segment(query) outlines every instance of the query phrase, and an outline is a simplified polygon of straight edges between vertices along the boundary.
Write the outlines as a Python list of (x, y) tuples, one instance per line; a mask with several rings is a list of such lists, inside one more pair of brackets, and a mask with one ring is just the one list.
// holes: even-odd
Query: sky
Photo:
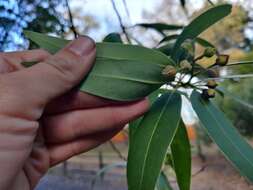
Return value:
[[(111, 32), (120, 31), (119, 23), (116, 15), (114, 11), (110, 0), (92, 0), (94, 1), (86, 0), (70, 0), (69, 2), (71, 10), (75, 11), (76, 10), (80, 11), (79, 15), (80, 14), (93, 16), (100, 25), (100, 28), (95, 30), (95, 32), (88, 33), (92, 37), (99, 40), (103, 34), (109, 33)], [(147, 11), (151, 13), (155, 11), (162, 1), (163, 0), (126, 0), (127, 6), (129, 10), (130, 14), (130, 18), (128, 17), (123, 5), (123, 0), (115, 0), (116, 5), (119, 11), (121, 16), (123, 19), (124, 25), (128, 26), (145, 21), (143, 17), (143, 11)]]

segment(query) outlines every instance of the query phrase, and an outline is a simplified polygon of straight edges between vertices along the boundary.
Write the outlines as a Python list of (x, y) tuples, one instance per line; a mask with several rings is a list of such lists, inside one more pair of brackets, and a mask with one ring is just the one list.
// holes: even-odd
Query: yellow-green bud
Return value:
[(184, 60), (180, 62), (180, 66), (182, 69), (191, 70), (192, 69), (192, 65), (186, 60)]
[(216, 88), (217, 84), (218, 85), (215, 80), (209, 80), (207, 83), (207, 85), (208, 87), (213, 89)]
[(167, 77), (174, 77), (176, 75), (177, 71), (175, 67), (170, 65), (168, 65), (163, 69), (162, 74)]
[(213, 89), (204, 89), (202, 93), (202, 97), (205, 99), (214, 98), (215, 96), (215, 90)]
[(205, 57), (209, 57), (209, 58), (215, 55), (216, 53), (216, 49), (212, 47), (207, 47), (204, 52), (203, 54)]
[(220, 66), (224, 66), (228, 63), (229, 57), (229, 55), (223, 54), (221, 56), (220, 54), (216, 60), (216, 64)]

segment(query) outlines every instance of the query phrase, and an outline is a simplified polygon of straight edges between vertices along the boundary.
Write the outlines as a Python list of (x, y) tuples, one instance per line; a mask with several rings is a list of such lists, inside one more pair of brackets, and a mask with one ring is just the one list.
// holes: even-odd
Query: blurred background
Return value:
[[(0, 0), (0, 51), (4, 52), (25, 50), (36, 45), (30, 44), (23, 34), (23, 30), (30, 30), (70, 39), (74, 39), (78, 35), (88, 35), (99, 42), (109, 33), (114, 32), (120, 33), (123, 39), (127, 41), (124, 31), (130, 36), (133, 44), (142, 44), (148, 47), (156, 47), (157, 43), (163, 38), (162, 32), (135, 25), (141, 23), (163, 23), (181, 25), (186, 25), (193, 18), (211, 6), (209, 0), (91, 0)], [(128, 138), (127, 129), (116, 136), (109, 142), (89, 152), (73, 158), (63, 164), (51, 169), (36, 189), (84, 190), (88, 189), (105, 190), (127, 190), (125, 171), (127, 152)], [(182, 114), (187, 125), (188, 133), (191, 140), (193, 156), (192, 185), (192, 190), (252, 190), (253, 188), (242, 178), (238, 174), (223, 157), (199, 125), (191, 108), (185, 100)], [(230, 54), (230, 61), (253, 60), (253, 0), (213, 0), (214, 3), (230, 2), (234, 5), (232, 14), (202, 34), (204, 38), (212, 42), (221, 52)], [(242, 135), (243, 135), (252, 143), (253, 127), (253, 90), (252, 79), (248, 79), (222, 81), (221, 86), (231, 93), (235, 94), (238, 101), (228, 97), (224, 98), (217, 97), (216, 102), (233, 122)], [(253, 65), (222, 69), (220, 75), (253, 73)], [(172, 185), (177, 189), (174, 174), (168, 171)], [(167, 31), (166, 34), (174, 34), (180, 32), (180, 31)]]

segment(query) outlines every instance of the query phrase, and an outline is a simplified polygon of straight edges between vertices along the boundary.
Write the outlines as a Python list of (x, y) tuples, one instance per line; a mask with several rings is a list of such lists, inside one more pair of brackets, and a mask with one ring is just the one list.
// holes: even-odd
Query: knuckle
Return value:
[(43, 49), (39, 49), (37, 50), (39, 54), (40, 54), (44, 57), (46, 57), (50, 56), (50, 53), (47, 51)]
[(63, 81), (67, 83), (73, 84), (74, 81), (75, 83), (75, 77), (76, 79), (75, 72), (75, 67), (73, 65), (73, 61), (71, 59), (59, 56), (54, 56), (52, 57), (45, 62), (48, 64), (57, 71), (59, 75), (61, 75)]

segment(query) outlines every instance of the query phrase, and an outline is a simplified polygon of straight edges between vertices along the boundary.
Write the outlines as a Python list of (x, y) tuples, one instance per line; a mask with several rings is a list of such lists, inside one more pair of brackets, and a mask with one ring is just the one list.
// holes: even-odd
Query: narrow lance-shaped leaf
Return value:
[(175, 136), (176, 130), (180, 122), (181, 104), (181, 96), (177, 93), (167, 93), (158, 98), (158, 99), (152, 106), (149, 112), (145, 115), (135, 133), (134, 138), (131, 144), (131, 148), (129, 152), (128, 159), (127, 172), (128, 186), (129, 190), (154, 190), (158, 177), (160, 173), (167, 150), (172, 141), (174, 136)]
[[(134, 137), (135, 132), (140, 123), (144, 116), (142, 116), (133, 121), (129, 123), (129, 150), (130, 150), (132, 146), (131, 147), (131, 143)], [(153, 92), (148, 96), (148, 100), (149, 100), (151, 106), (154, 102), (155, 102), (159, 95), (161, 95), (168, 92), (170, 92), (173, 90), (163, 89), (160, 88)], [(179, 92), (178, 90), (177, 92)]]
[[(210, 42), (200, 37), (196, 37), (195, 39), (196, 43), (197, 43), (202, 46), (205, 47), (214, 47), (214, 45)], [(175, 40), (180, 36), (177, 34), (173, 34), (175, 35), (171, 35), (167, 36), (160, 41), (159, 44), (166, 42), (173, 41), (171, 40)]]
[[(167, 64), (174, 64), (170, 58), (157, 51), (139, 46), (131, 45), (125, 45), (118, 43), (96, 43), (97, 50), (96, 59), (94, 66), (89, 74), (86, 78), (80, 85), (80, 90), (91, 94), (115, 100), (124, 101), (128, 101), (140, 99), (148, 95), (165, 83), (174, 79), (165, 77), (161, 73)], [(49, 51), (51, 53), (56, 53), (69, 42), (66, 40), (57, 38), (33, 32), (25, 32), (26, 36), (31, 40), (38, 44), (42, 48)]]
[(188, 137), (186, 128), (182, 120), (181, 120), (180, 124), (178, 128), (175, 136), (171, 145), (171, 152), (173, 164), (173, 167), (176, 174), (178, 186), (180, 187), (180, 190), (190, 190), (191, 178), (191, 150), (190, 143)]
[(249, 180), (253, 183), (253, 149), (243, 138), (234, 127), (231, 123), (225, 116), (211, 101), (205, 100), (202, 98), (200, 93), (194, 91), (191, 96), (192, 105), (196, 113), (197, 114), (202, 125), (207, 131), (209, 135), (218, 146), (224, 154), (229, 161), (240, 171), (241, 175), (245, 176)]
[[(143, 118), (143, 116), (141, 116), (141, 117), (129, 123), (129, 150), (131, 147), (131, 142), (134, 137), (134, 134), (141, 121)], [(158, 96), (161, 92), (162, 89), (157, 89), (157, 90), (151, 93), (148, 97), (150, 104), (151, 105), (153, 104), (158, 97)]]
[(153, 29), (157, 31), (163, 35), (165, 35), (164, 32), (165, 31), (178, 30), (183, 28), (183, 26), (179, 25), (171, 25), (163, 23), (140, 23), (135, 25), (136, 26), (141, 26), (141, 27)]
[(199, 16), (195, 19), (187, 26), (184, 29), (178, 38), (174, 46), (172, 54), (172, 58), (175, 60), (177, 60), (178, 52), (178, 50), (182, 43), (187, 39), (193, 39), (195, 38), (204, 31), (211, 26), (229, 14), (231, 11), (232, 6), (227, 4), (223, 4), (225, 5), (220, 5), (212, 8), (208, 10)]

